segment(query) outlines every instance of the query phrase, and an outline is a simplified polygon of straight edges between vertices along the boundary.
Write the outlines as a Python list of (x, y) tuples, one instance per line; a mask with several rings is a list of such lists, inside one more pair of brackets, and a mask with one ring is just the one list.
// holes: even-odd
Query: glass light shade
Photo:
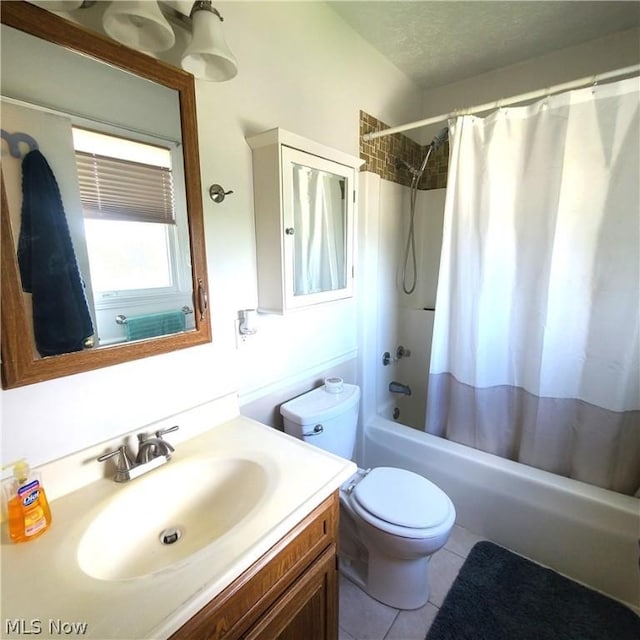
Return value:
[(206, 9), (193, 10), (192, 17), (192, 26), (193, 34), (191, 42), (184, 52), (182, 59), (182, 68), (193, 74), (196, 78), (214, 82), (226, 81), (234, 77), (237, 73), (237, 62), (230, 50), (224, 37), (221, 20), (215, 13)]
[(164, 51), (171, 48), (175, 42), (175, 33), (163, 15), (156, 1), (137, 0), (139, 1), (125, 1), (111, 2), (103, 15), (103, 26), (107, 34), (113, 39), (134, 49), (146, 52), (155, 52)]
[(83, 3), (83, 0), (32, 0), (31, 3), (42, 8), (55, 12), (62, 11), (71, 11), (80, 8)]

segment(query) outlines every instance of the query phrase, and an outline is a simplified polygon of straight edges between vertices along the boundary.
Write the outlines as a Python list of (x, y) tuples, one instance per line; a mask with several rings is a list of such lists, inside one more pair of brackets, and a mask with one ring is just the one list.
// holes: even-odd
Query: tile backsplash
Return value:
[[(374, 172), (384, 179), (407, 186), (411, 185), (411, 174), (406, 168), (396, 169), (395, 164), (396, 159), (400, 159), (417, 168), (420, 166), (427, 151), (428, 145), (421, 145), (400, 133), (393, 134), (368, 141), (362, 139), (363, 134), (373, 131), (379, 131), (390, 126), (363, 111), (360, 111), (360, 156), (365, 162), (361, 170)], [(419, 190), (446, 188), (448, 166), (449, 146), (447, 141), (436, 151), (432, 153), (425, 171), (419, 183)]]

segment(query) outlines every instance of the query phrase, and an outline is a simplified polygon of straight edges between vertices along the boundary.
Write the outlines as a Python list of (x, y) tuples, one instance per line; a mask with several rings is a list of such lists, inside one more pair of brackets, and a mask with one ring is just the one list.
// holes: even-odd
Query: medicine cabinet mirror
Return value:
[(353, 235), (354, 211), (357, 199), (357, 172), (362, 160), (281, 129), (274, 129), (247, 139), (253, 153), (253, 161), (259, 309), (264, 312), (278, 313), (351, 297), (353, 293)]
[[(86, 371), (209, 342), (211, 338), (209, 315), (194, 84), (192, 75), (123, 46), (27, 2), (2, 2), (2, 176), (2, 381), (5, 389)], [(51, 279), (41, 244), (36, 244), (34, 226), (42, 223), (42, 206), (27, 208), (24, 203), (43, 199), (42, 176), (23, 186), (23, 176), (31, 176), (32, 166), (40, 167), (44, 157), (60, 193), (71, 249), (51, 253), (55, 257), (64, 256), (63, 271), (74, 273), (83, 305), (68, 304), (60, 314), (40, 303), (35, 289), (60, 292), (46, 300), (65, 305), (65, 287)], [(87, 314), (90, 333), (68, 348), (58, 337), (65, 336), (78, 321), (78, 305)], [(42, 335), (63, 344), (50, 349)], [(54, 210), (48, 197), (46, 211)], [(24, 156), (32, 157), (27, 169)]]

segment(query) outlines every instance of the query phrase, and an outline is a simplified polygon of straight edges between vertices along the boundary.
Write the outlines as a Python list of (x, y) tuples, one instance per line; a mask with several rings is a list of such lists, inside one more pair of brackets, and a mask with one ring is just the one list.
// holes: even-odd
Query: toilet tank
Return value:
[(347, 459), (351, 459), (354, 449), (359, 406), (360, 390), (357, 385), (343, 384), (341, 393), (331, 393), (323, 386), (306, 393), (283, 404), (280, 411), (284, 419), (284, 428), (286, 433)]

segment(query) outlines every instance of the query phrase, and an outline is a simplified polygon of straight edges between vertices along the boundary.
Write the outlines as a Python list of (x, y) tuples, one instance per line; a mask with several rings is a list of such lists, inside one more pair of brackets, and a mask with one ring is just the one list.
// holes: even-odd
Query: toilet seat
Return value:
[(371, 470), (354, 488), (350, 497), (350, 504), (358, 515), (374, 526), (388, 533), (407, 538), (428, 538), (441, 533), (441, 529), (451, 528), (452, 503), (446, 494), (434, 484), (418, 474), (402, 469), (387, 467), (379, 467)]

